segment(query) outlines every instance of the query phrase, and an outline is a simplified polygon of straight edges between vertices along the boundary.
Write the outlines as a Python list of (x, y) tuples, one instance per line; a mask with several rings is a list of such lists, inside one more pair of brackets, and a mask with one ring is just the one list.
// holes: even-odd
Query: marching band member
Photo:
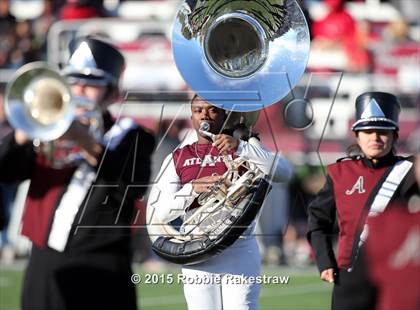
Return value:
[[(322, 280), (334, 283), (332, 302), (332, 309), (373, 309), (375, 298), (375, 289), (367, 279), (365, 271), (359, 267), (360, 250), (367, 238), (369, 218), (381, 213), (396, 201), (407, 200), (417, 189), (414, 179), (412, 158), (404, 158), (396, 155), (395, 150), (399, 130), (398, 117), (400, 110), (400, 105), (396, 97), (392, 94), (380, 92), (368, 92), (359, 96), (356, 100), (356, 121), (351, 128), (355, 133), (357, 144), (349, 148), (349, 152), (357, 151), (357, 155), (338, 160), (338, 162), (327, 167), (327, 179), (326, 184), (309, 206), (308, 239), (313, 249)], [(336, 213), (339, 230), (338, 243), (338, 256), (334, 255), (332, 241)]]
[[(360, 263), (366, 265), (366, 272), (376, 289), (376, 310), (404, 309), (409, 310), (419, 309), (420, 303), (420, 263), (419, 249), (420, 231), (420, 191), (416, 190), (408, 201), (399, 201), (390, 206), (381, 214), (370, 219), (369, 224), (369, 233), (364, 251), (364, 259)], [(420, 129), (418, 129), (409, 141), (409, 149), (414, 153), (414, 173), (417, 185), (420, 188)]]
[[(97, 139), (85, 124), (83, 117), (74, 120), (69, 130), (59, 140), (53, 141), (55, 145), (53, 162), (49, 161), (43, 152), (38, 151), (22, 130), (13, 130), (0, 141), (0, 160), (1, 182), (21, 181), (27, 179), (31, 181), (23, 217), (22, 233), (32, 241), (33, 245), (23, 284), (22, 309), (136, 309), (136, 297), (135, 288), (131, 281), (131, 258), (130, 227), (134, 200), (143, 194), (149, 181), (150, 169), (150, 157), (154, 147), (154, 137), (128, 119), (120, 119), (115, 124), (106, 108), (118, 97), (118, 86), (125, 62), (121, 53), (109, 43), (93, 37), (85, 37), (76, 41), (76, 47), (63, 74), (70, 85), (72, 95), (88, 99), (100, 108), (105, 134)], [(77, 153), (81, 154), (81, 160), (67, 162), (61, 155), (69, 153), (59, 148), (59, 144), (64, 141), (76, 143)]]
[[(291, 176), (292, 172), (291, 166), (281, 155), (272, 153), (261, 146), (256, 146), (248, 142), (233, 137), (231, 132), (223, 132), (222, 128), (227, 116), (226, 111), (208, 103), (196, 95), (191, 102), (192, 124), (198, 136), (198, 141), (177, 149), (166, 157), (150, 195), (148, 204), (154, 206), (154, 215), (163, 223), (167, 223), (181, 216), (185, 219), (193, 213), (193, 209), (197, 207), (197, 197), (202, 193), (210, 191), (212, 186), (221, 179), (227, 168), (222, 158), (225, 154), (232, 159), (241, 156), (254, 163), (275, 182), (287, 182)], [(252, 233), (255, 224), (251, 224), (247, 231), (232, 245), (216, 256), (204, 262), (182, 267), (183, 277), (192, 281), (184, 281), (184, 293), (189, 309), (236, 309), (258, 309), (259, 283), (235, 283), (229, 282), (229, 278), (234, 276), (255, 277), (260, 274), (260, 256), (255, 237)], [(209, 132), (215, 135), (213, 140), (199, 130), (202, 122), (207, 122), (210, 126)]]

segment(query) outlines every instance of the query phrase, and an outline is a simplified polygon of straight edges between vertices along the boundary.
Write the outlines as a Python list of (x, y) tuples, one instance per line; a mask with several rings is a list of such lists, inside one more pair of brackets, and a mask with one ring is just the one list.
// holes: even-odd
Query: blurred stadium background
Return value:
[[(331, 12), (331, 7), (340, 0), (298, 0), (306, 14), (312, 35), (311, 53), (306, 74), (290, 95), (261, 113), (255, 129), (260, 133), (263, 143), (273, 150), (280, 150), (295, 165), (295, 176), (290, 184), (276, 186), (265, 203), (257, 231), (265, 266), (262, 273), (291, 276), (288, 285), (264, 285), (261, 294), (261, 309), (325, 309), (329, 307), (331, 286), (320, 282), (306, 238), (306, 204), (323, 185), (324, 177), (322, 167), (345, 155), (346, 148), (353, 141), (349, 125), (353, 122), (354, 100), (361, 92), (372, 90), (387, 91), (397, 94), (402, 104), (398, 152), (407, 155), (419, 129), (420, 76), (420, 0), (362, 0), (346, 1), (342, 11)], [(61, 68), (69, 56), (68, 44), (79, 35), (94, 34), (105, 36), (113, 40), (126, 56), (127, 66), (122, 84), (124, 91), (135, 92), (127, 104), (116, 103), (112, 108), (114, 115), (126, 115), (132, 117), (163, 139), (156, 151), (154, 162), (154, 171), (159, 168), (164, 157), (182, 138), (189, 126), (187, 87), (176, 69), (171, 52), (171, 26), (181, 0), (126, 1), (122, 0), (0, 0), (0, 121), (4, 121), (2, 106), (5, 86), (15, 71), (25, 63), (38, 60), (47, 61)], [(26, 258), (29, 253), (30, 243), (19, 235), (20, 219), (28, 183), (16, 185), (17, 195), (11, 188), (9, 198), (15, 198), (7, 215), (10, 219), (7, 229), (1, 232), (0, 295), (0, 309), (18, 309), (20, 288)], [(139, 272), (180, 272), (173, 266), (169, 266), (152, 256), (144, 228), (144, 203), (139, 202), (139, 215), (133, 225), (135, 269)], [(139, 284), (139, 305), (144, 309), (184, 309), (185, 303), (180, 285), (155, 285)], [(309, 104), (289, 104), (295, 99), (306, 99)]]

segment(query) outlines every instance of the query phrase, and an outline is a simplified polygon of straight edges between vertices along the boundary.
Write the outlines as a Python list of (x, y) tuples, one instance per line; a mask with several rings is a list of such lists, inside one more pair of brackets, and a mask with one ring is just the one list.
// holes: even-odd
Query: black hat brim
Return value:
[(367, 130), (371, 129), (386, 130), (398, 130), (399, 128), (392, 122), (384, 120), (378, 121), (371, 121), (367, 120), (367, 121), (360, 122), (353, 125), (352, 130), (353, 131)]

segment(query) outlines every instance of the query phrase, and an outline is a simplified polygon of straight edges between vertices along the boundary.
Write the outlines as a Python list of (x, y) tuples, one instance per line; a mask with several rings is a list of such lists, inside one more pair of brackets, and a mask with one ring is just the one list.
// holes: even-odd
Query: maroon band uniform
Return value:
[[(53, 224), (56, 219), (62, 202), (69, 190), (69, 185), (78, 167), (70, 167), (58, 169), (49, 167), (42, 156), (34, 151), (32, 144), (20, 146), (14, 142), (14, 131), (1, 139), (0, 156), (0, 181), (7, 183), (29, 179), (31, 183), (26, 202), (22, 222), (22, 234), (28, 237), (33, 243), (32, 251), (25, 276), (22, 299), (23, 309), (135, 309), (136, 303), (135, 288), (131, 282), (131, 225), (134, 212), (134, 200), (144, 194), (149, 180), (150, 172), (150, 157), (154, 147), (154, 137), (139, 127), (133, 127), (125, 132), (115, 149), (109, 150), (99, 157), (103, 159), (100, 171), (95, 171), (97, 178), (85, 189), (86, 195), (80, 198), (80, 203), (73, 202), (77, 213), (70, 223), (71, 227), (63, 250), (52, 249), (48, 242), (51, 238)], [(135, 154), (134, 148), (137, 142), (142, 145)], [(61, 238), (62, 231), (53, 233)], [(70, 197), (70, 201), (75, 200), (80, 197)]]
[[(310, 205), (309, 210), (308, 239), (314, 251), (318, 268), (320, 272), (329, 268), (336, 268), (340, 278), (348, 276), (349, 272), (347, 270), (355, 264), (354, 249), (357, 238), (366, 220), (367, 213), (364, 207), (372, 191), (377, 187), (385, 172), (402, 158), (390, 154), (380, 160), (376, 164), (365, 158), (356, 158), (342, 161), (327, 167), (328, 174), (326, 184), (315, 199)], [(413, 172), (406, 176), (405, 183), (395, 195), (393, 200), (407, 200), (416, 190)], [(338, 256), (333, 252), (334, 224), (337, 219), (339, 229), (338, 242)], [(361, 287), (361, 294), (369, 290), (355, 282), (356, 287)], [(356, 293), (354, 291), (348, 298), (354, 301)], [(354, 269), (354, 273), (359, 272)], [(357, 307), (349, 307), (354, 309)]]

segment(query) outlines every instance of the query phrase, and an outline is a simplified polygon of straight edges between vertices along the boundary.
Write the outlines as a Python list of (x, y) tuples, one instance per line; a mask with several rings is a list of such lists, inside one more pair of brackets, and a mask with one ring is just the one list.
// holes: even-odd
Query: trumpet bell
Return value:
[(259, 110), (277, 102), (287, 95), (298, 82), (305, 70), (309, 55), (310, 39), (308, 27), (303, 13), (295, 0), (256, 0), (252, 1), (234, 0), (194, 0), (186, 0), (179, 11), (174, 24), (172, 45), (174, 57), (178, 69), (186, 82), (200, 97), (213, 104), (227, 110), (245, 112)]
[(17, 71), (7, 86), (5, 97), (5, 110), (6, 116), (11, 125), (15, 128), (21, 129), (30, 139), (37, 139), (41, 141), (50, 141), (56, 139), (61, 136), (66, 132), (74, 118), (75, 106), (71, 99), (70, 89), (65, 81), (58, 72), (48, 65), (42, 62), (34, 62), (23, 66)]
[(29, 84), (23, 95), (24, 102), (30, 115), (34, 121), (36, 121), (45, 126), (53, 124), (63, 118), (66, 107), (69, 103), (68, 95), (65, 94), (66, 88), (58, 81), (49, 77), (40, 77), (42, 78), (37, 78)]

